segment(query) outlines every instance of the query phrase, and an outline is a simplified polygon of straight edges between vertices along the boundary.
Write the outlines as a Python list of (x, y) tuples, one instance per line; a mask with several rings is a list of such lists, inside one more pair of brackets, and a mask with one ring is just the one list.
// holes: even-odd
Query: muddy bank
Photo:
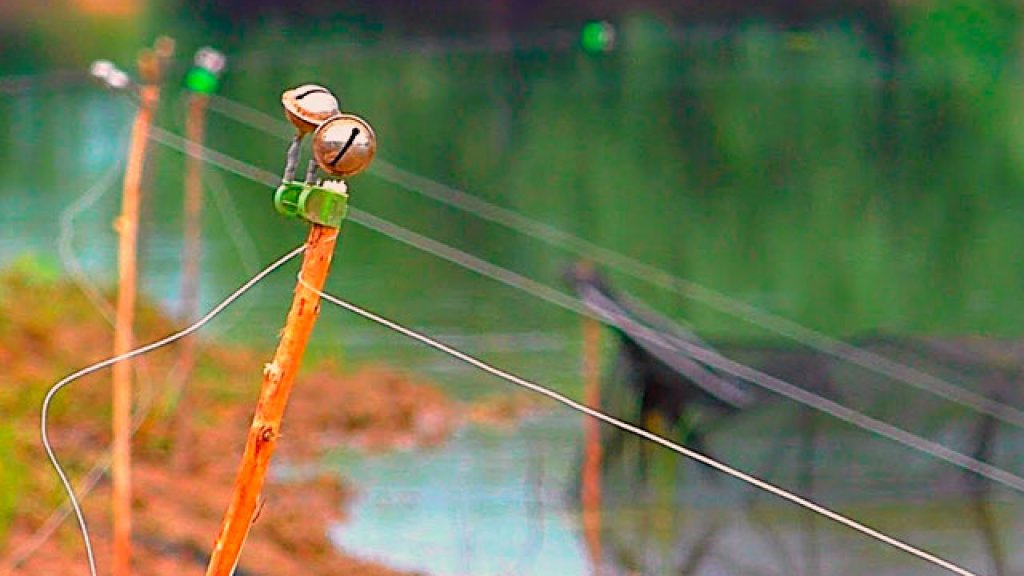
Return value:
[[(146, 411), (133, 444), (135, 568), (140, 575), (201, 574), (227, 502), (257, 396), (263, 364), (272, 353), (202, 342), (197, 369), (185, 386), (176, 370), (177, 352), (172, 346), (137, 361), (136, 403)], [(38, 410), (47, 387), (67, 373), (109, 355), (110, 329), (105, 320), (74, 286), (21, 269), (0, 274), (0, 360), (7, 381), (0, 391), (0, 411), (10, 418), (0, 426), (0, 491), (9, 495), (0, 500), (0, 574), (63, 574), (85, 570), (85, 555), (73, 518), (67, 518), (53, 535), (36, 545), (40, 531), (64, 496), (38, 442)], [(534, 403), (515, 396), (469, 405), (455, 401), (435, 386), (381, 365), (352, 369), (327, 361), (301, 371), (285, 419), (275, 464), (315, 462), (327, 450), (342, 445), (366, 451), (431, 449), (464, 424), (506, 425), (534, 408)], [(346, 505), (359, 490), (332, 475), (284, 481), (273, 477), (273, 469), (238, 574), (400, 574), (392, 570), (344, 556), (331, 546), (326, 536), (329, 525), (344, 520)], [(79, 381), (57, 397), (51, 416), (54, 445), (75, 481), (82, 479), (104, 458), (110, 441), (110, 372), (102, 372)], [(109, 488), (106, 476), (83, 499), (101, 573), (109, 571)], [(146, 304), (139, 313), (138, 341), (147, 342), (174, 331), (174, 323)]]

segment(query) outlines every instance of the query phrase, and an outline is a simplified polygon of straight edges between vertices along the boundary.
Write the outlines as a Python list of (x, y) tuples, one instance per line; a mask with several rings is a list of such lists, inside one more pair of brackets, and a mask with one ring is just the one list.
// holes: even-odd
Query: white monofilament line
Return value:
[(48, 413), (51, 402), (57, 392), (77, 379), (112, 365), (147, 353), (169, 344), (197, 331), (272, 272), (304, 251), (305, 245), (296, 248), (262, 270), (193, 324), (162, 339), (120, 355), (106, 359), (70, 374), (52, 386), (46, 394), (41, 408), (40, 429), (43, 447), (60, 480), (73, 508), (83, 539), (91, 576), (97, 576), (94, 556), (85, 518), (68, 477), (61, 466), (51, 445), (48, 433)]
[(426, 336), (334, 296), (321, 291), (307, 283), (299, 276), (299, 282), (322, 298), (349, 311), (447, 354), (497, 377), (544, 396), (577, 411), (662, 446), (827, 518), (949, 571), (964, 576), (979, 576), (973, 572), (863, 524), (814, 502), (729, 466), (712, 458), (573, 400), (557, 392), (509, 373)]
[[(778, 334), (845, 361), (996, 418), (1005, 423), (1024, 429), (1024, 412), (1015, 408), (874, 352), (834, 338), (769, 311), (758, 308), (710, 288), (682, 278), (630, 256), (610, 249), (510, 209), (492, 203), (456, 188), (404, 169), (378, 158), (368, 173), (416, 193), (587, 258), (641, 281), (685, 296), (744, 321), (759, 325)], [(282, 120), (239, 102), (216, 95), (211, 101), (212, 110), (238, 122), (284, 139), (292, 138), (292, 127)]]
[[(842, 407), (843, 417), (834, 410), (823, 410), (861, 428), (877, 433), (971, 471), (1019, 490), (1024, 482), (1019, 483), (1013, 475), (940, 446), (925, 442), (898, 428), (886, 425), (886, 434), (879, 431), (880, 423), (861, 415), (855, 418), (852, 410)], [(350, 218), (371, 228), (452, 261), (519, 288), (523, 288), (519, 275), (496, 269), (493, 265), (479, 266), (467, 266), (467, 262), (452, 255), (455, 250), (431, 241), (432, 248), (425, 248), (421, 243), (426, 239), (352, 207), (350, 211)], [(207, 148), (201, 148), (204, 159), (225, 169), (257, 181), (276, 182), (277, 176)], [(186, 150), (181, 144), (184, 140), (173, 134), (154, 128), (154, 138), (164, 144), (180, 150)], [(545, 288), (536, 295), (573, 310), (578, 310), (577, 306), (561, 303), (565, 298), (554, 298), (557, 292), (531, 281), (526, 282), (534, 288)], [(793, 394), (783, 394), (806, 404), (806, 399), (795, 398)], [(718, 365), (727, 371), (735, 371), (736, 367), (730, 368)], [(839, 408), (835, 403), (824, 401), (831, 406)], [(922, 444), (929, 444), (928, 449), (923, 449)], [(765, 387), (778, 392), (773, 386)]]
[[(700, 347), (680, 342), (687, 352), (698, 360), (839, 419), (857, 427), (884, 437), (1024, 493), (1024, 479), (1009, 472), (908, 432), (898, 427), (879, 420), (796, 386), (711, 353)], [(416, 233), (354, 207), (350, 207), (348, 219), (414, 247), (426, 251), (451, 262), (526, 292), (571, 311), (590, 316), (574, 299), (548, 286), (483, 260), (450, 246)], [(275, 186), (279, 180), (279, 176), (197, 144), (192, 148), (186, 146), (183, 138), (154, 126), (151, 135), (158, 142), (187, 154), (196, 155), (215, 165), (249, 179)]]
[(73, 247), (74, 221), (76, 217), (86, 209), (90, 207), (113, 186), (120, 172), (123, 161), (119, 160), (113, 163), (97, 181), (61, 213), (59, 223), (59, 231), (57, 243), (58, 252), (62, 263), (75, 282), (97, 310), (109, 324), (113, 325), (113, 310), (110, 304), (103, 299), (99, 291), (93, 283), (89, 281), (79, 262), (74, 255)]

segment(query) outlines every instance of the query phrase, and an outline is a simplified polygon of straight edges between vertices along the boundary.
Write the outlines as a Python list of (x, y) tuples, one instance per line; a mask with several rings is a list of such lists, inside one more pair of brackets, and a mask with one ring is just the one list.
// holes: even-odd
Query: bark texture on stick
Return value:
[[(601, 471), (602, 449), (600, 437), (600, 422), (593, 418), (587, 418), (583, 420), (584, 432), (584, 451), (581, 484), (581, 505), (584, 537), (594, 574), (601, 574), (602, 543), (601, 534)], [(584, 385), (584, 404), (595, 409), (601, 409), (600, 386), (600, 348), (601, 326), (597, 320), (587, 317), (582, 320), (583, 339), (582, 370)]]
[[(249, 431), (240, 469), (236, 478), (232, 497), (211, 555), (207, 576), (228, 576), (233, 573), (255, 514), (258, 501), (280, 432), (283, 415), (309, 338), (320, 310), (320, 296), (302, 283), (297, 283), (291, 307), (273, 361), (265, 366), (261, 391), (255, 414)], [(339, 230), (312, 224), (300, 273), (304, 281), (317, 289), (322, 289), (328, 273)]]
[[(159, 97), (159, 86), (153, 82), (159, 75), (157, 61), (150, 55), (139, 59), (140, 70), (148, 82), (140, 89), (140, 105), (133, 124), (130, 149), (125, 171), (121, 214), (114, 224), (119, 236), (118, 268), (119, 279), (115, 321), (114, 354), (120, 355), (130, 351), (133, 345), (133, 326), (136, 294), (138, 223), (142, 181), (152, 119)], [(112, 477), (113, 551), (112, 574), (116, 576), (128, 576), (131, 572), (131, 457), (132, 367), (129, 361), (113, 364), (112, 373), (113, 400), (112, 413)]]

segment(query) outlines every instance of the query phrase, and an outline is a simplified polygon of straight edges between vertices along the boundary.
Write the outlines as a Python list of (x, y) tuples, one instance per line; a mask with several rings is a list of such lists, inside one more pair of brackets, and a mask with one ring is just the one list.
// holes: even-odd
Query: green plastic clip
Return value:
[(190, 90), (202, 94), (210, 95), (217, 91), (219, 84), (219, 75), (209, 70), (203, 68), (195, 67), (188, 71), (185, 78), (185, 86)]
[(220, 77), (226, 66), (226, 58), (224, 54), (208, 46), (199, 49), (195, 54), (193, 67), (186, 73), (185, 82), (185, 87), (196, 93), (206, 95), (214, 94), (219, 87)]
[(344, 191), (343, 186), (336, 188), (304, 183), (295, 181), (281, 183), (275, 192), (274, 197), (275, 209), (282, 215), (293, 217), (312, 223), (334, 228), (340, 228), (347, 214), (348, 202), (348, 194)]

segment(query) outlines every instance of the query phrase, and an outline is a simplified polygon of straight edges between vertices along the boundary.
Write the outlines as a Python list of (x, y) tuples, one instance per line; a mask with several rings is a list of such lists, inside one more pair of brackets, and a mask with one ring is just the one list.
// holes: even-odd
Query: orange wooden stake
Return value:
[[(208, 95), (193, 93), (188, 98), (185, 129), (186, 135), (186, 167), (184, 197), (184, 226), (183, 235), (181, 296), (182, 300), (182, 319), (188, 323), (196, 319), (198, 307), (199, 277), (199, 263), (201, 239), (202, 185), (202, 170), (201, 149), (205, 132), (205, 112), (208, 101)], [(191, 336), (182, 341), (183, 346), (194, 341)]]
[[(185, 130), (187, 140), (184, 200), (184, 224), (182, 257), (181, 320), (189, 324), (197, 318), (199, 289), (199, 264), (201, 248), (202, 161), (199, 157), (199, 149), (203, 142), (205, 130), (205, 113), (208, 101), (207, 94), (193, 93), (188, 98)], [(174, 417), (175, 442), (173, 448), (173, 463), (176, 470), (187, 471), (192, 465), (192, 432), (190, 418), (188, 383), (196, 362), (196, 337), (192, 334), (181, 341), (179, 363), (181, 388), (181, 395)]]
[[(581, 507), (584, 538), (592, 566), (592, 573), (601, 574), (602, 543), (601, 532), (601, 471), (602, 451), (599, 420), (588, 418), (583, 421), (584, 431), (584, 452), (581, 476)], [(582, 361), (582, 372), (584, 383), (584, 404), (595, 409), (601, 408), (600, 388), (600, 356), (601, 324), (595, 319), (584, 317), (582, 323), (583, 340)]]
[[(255, 414), (248, 435), (240, 469), (236, 478), (232, 497), (211, 555), (207, 576), (230, 576), (237, 565), (241, 550), (255, 515), (257, 504), (280, 432), (282, 419), (293, 384), (311, 333), (320, 310), (319, 294), (300, 282), (296, 286), (292, 304), (273, 361), (265, 366), (261, 391)], [(338, 229), (313, 224), (308, 237), (300, 275), (305, 283), (318, 290), (322, 289), (327, 276), (339, 233)]]
[[(120, 355), (130, 351), (133, 345), (133, 327), (136, 296), (138, 225), (141, 190), (152, 118), (158, 103), (162, 60), (165, 55), (158, 46), (158, 51), (142, 51), (138, 60), (140, 77), (143, 83), (139, 92), (140, 102), (133, 125), (129, 153), (124, 176), (122, 211), (114, 225), (119, 235), (118, 265), (119, 279), (115, 321), (114, 354)], [(120, 362), (113, 365), (112, 374), (113, 399), (112, 416), (112, 477), (113, 551), (112, 572), (113, 576), (128, 576), (131, 572), (131, 456), (132, 369), (130, 362)]]

